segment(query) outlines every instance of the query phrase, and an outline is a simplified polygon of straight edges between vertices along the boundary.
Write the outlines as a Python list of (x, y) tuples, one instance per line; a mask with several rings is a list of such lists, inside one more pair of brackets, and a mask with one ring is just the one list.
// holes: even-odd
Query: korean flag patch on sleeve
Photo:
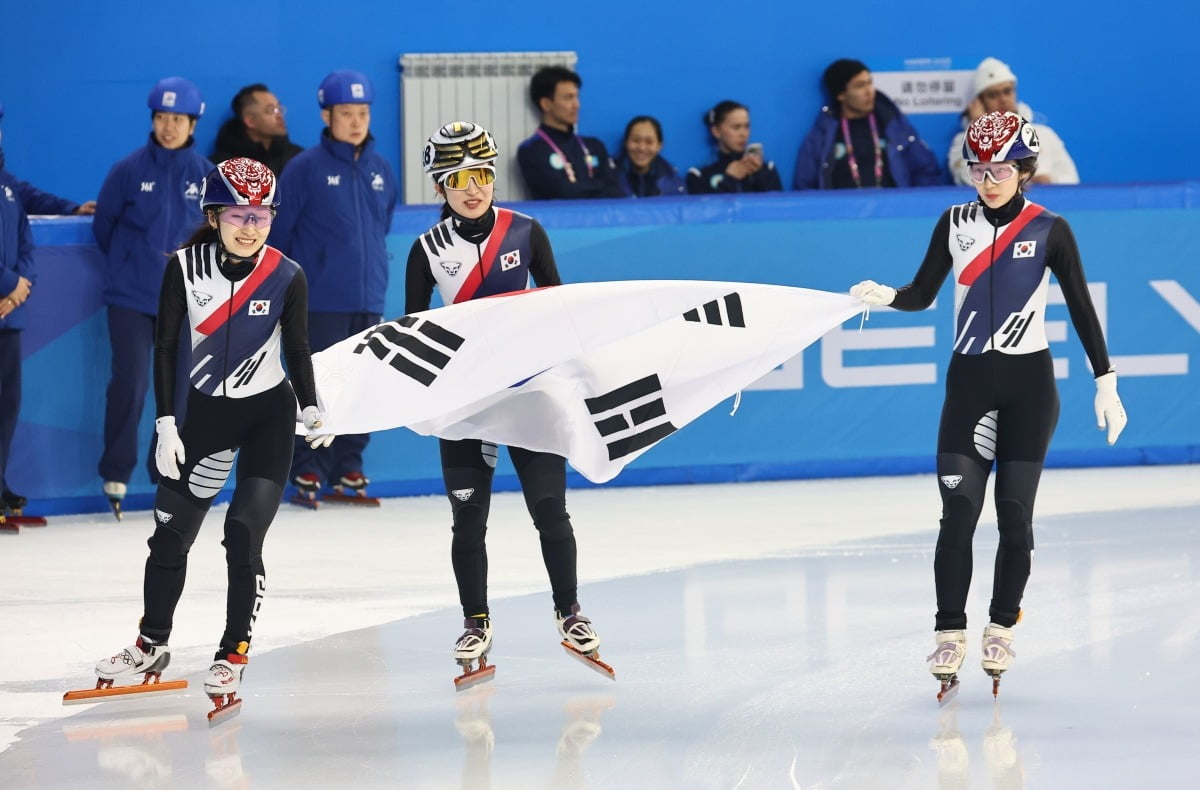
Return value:
[(270, 310), (270, 300), (251, 300), (249, 304), (249, 315), (254, 316), (265, 316), (269, 314)]
[(501, 266), (501, 271), (508, 271), (520, 265), (520, 254), (519, 250), (514, 250), (502, 254), (500, 258)]

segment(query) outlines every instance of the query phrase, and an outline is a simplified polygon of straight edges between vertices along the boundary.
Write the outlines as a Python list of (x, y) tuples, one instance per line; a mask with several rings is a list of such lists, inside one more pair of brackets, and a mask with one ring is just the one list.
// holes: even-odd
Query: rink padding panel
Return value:
[[(855, 318), (744, 393), (734, 416), (730, 399), (654, 448), (607, 485), (643, 485), (931, 472), (947, 361), (953, 333), (952, 288), (946, 283), (935, 306), (917, 315), (876, 309), (861, 332)], [(1038, 188), (1033, 198), (1069, 220), (1079, 243), (1094, 300), (1105, 327), (1131, 423), (1116, 447), (1109, 448), (1094, 423), (1092, 375), (1061, 299), (1047, 310), (1047, 331), (1058, 366), (1062, 412), (1047, 463), (1058, 466), (1194, 463), (1200, 459), (1200, 373), (1200, 252), (1200, 183)], [(548, 228), (564, 281), (700, 279), (773, 283), (841, 292), (864, 277), (901, 286), (916, 271), (940, 211), (971, 196), (965, 189), (938, 188), (861, 193), (688, 197), (655, 200), (527, 203), (513, 206), (536, 217)], [(86, 218), (34, 219), (38, 276), (24, 338), (24, 401), (9, 468), (9, 485), (37, 502), (39, 513), (102, 511), (96, 467), (102, 444), (104, 401), (110, 362), (102, 289), (104, 265)], [(365, 456), (373, 493), (384, 496), (442, 494), (436, 440), (398, 429), (374, 436)], [(414, 237), (437, 219), (429, 206), (398, 209), (388, 241), (393, 268), (387, 299), (389, 318), (403, 312), (403, 266)], [(140, 463), (132, 481), (127, 510), (148, 506), (152, 488)], [(148, 396), (141, 427), (142, 446), (148, 448), (153, 430), (152, 396)], [(496, 487), (516, 488), (508, 457), (502, 452)], [(571, 484), (588, 485), (577, 474)]]

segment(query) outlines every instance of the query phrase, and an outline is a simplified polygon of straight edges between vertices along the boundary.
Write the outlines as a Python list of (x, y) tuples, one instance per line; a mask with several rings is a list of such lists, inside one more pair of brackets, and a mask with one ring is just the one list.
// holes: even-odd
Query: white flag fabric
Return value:
[(561, 455), (590, 481), (605, 482), (649, 448), (792, 357), (863, 308), (861, 302), (846, 295), (785, 286), (699, 281), (637, 281), (573, 284), (471, 301), (418, 313), (378, 325), (314, 355), (314, 374), (326, 416), (323, 432), (362, 433), (403, 426), (420, 433), (448, 439), (473, 438)]

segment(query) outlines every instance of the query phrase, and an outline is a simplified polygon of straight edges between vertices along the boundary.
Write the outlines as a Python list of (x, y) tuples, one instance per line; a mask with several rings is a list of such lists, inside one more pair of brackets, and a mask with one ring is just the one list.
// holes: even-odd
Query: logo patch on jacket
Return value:
[(212, 299), (212, 295), (193, 289), (192, 294), (198, 306), (203, 307), (207, 305)]
[(504, 253), (500, 257), (501, 267), (501, 271), (508, 271), (520, 265), (520, 257), (519, 250), (514, 250)]
[(270, 310), (270, 300), (251, 300), (249, 307), (249, 315), (254, 316), (259, 316), (268, 315)]
[(962, 233), (955, 234), (958, 245), (962, 251), (966, 251), (975, 243), (975, 239)]
[(449, 276), (455, 276), (458, 272), (461, 266), (461, 262), (453, 261), (439, 261), (439, 264)]
[(1019, 241), (1014, 245), (1013, 258), (1029, 258), (1034, 257), (1036, 249), (1036, 240), (1030, 240), (1026, 241)]

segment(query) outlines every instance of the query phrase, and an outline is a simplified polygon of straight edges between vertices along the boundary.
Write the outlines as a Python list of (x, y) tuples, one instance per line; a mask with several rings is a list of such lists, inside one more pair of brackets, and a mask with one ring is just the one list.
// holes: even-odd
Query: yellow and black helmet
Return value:
[(494, 169), (494, 160), (499, 156), (494, 137), (482, 126), (473, 122), (455, 121), (444, 125), (428, 139), (424, 145), (422, 159), (424, 171), (437, 180), (444, 174), (459, 170), (485, 166)]

